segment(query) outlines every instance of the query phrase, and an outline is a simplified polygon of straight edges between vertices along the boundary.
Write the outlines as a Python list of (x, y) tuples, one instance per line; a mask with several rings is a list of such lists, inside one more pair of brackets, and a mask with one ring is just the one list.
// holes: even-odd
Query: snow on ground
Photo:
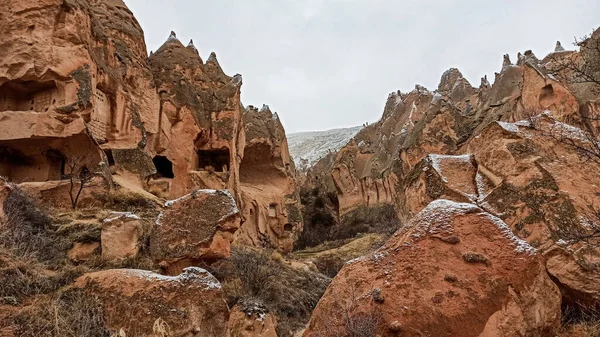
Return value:
[(314, 165), (318, 160), (327, 155), (328, 151), (337, 151), (349, 142), (363, 127), (358, 125), (357, 127), (337, 129), (322, 131), (311, 132), (293, 133), (287, 135), (289, 150), (292, 157), (295, 163), (298, 168), (306, 168), (302, 163), (303, 158), (308, 161), (308, 167)]

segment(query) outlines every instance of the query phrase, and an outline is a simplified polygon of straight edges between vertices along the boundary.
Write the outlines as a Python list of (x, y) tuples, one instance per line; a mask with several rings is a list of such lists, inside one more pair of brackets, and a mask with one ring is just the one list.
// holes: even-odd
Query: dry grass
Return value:
[(278, 337), (290, 337), (297, 331), (303, 328), (310, 318), (311, 313), (321, 297), (329, 283), (330, 279), (318, 273), (294, 269), (280, 262), (277, 256), (265, 251), (242, 247), (233, 247), (230, 259), (216, 264), (208, 268), (223, 284), (223, 289), (230, 307), (245, 301), (249, 301), (261, 304), (277, 317), (278, 324), (277, 329)]
[(35, 304), (23, 310), (13, 318), (11, 320), (11, 324), (16, 327), (18, 336), (25, 337), (109, 337), (110, 333), (104, 326), (104, 319), (103, 310), (98, 299), (82, 290), (70, 290), (72, 289), (57, 293), (53, 298), (42, 300)]
[(574, 307), (572, 306), (563, 306), (563, 325), (557, 337), (600, 337), (600, 312), (598, 309), (581, 307), (581, 306)]

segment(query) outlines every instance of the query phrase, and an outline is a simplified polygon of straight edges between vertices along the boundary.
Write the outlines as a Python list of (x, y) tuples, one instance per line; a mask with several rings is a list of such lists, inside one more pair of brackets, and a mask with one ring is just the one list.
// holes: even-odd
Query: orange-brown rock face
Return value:
[(512, 234), (509, 228), (499, 219), (471, 204), (436, 200), (415, 217), (410, 224), (396, 233), (382, 248), (370, 255), (348, 262), (333, 281), (313, 313), (310, 324), (304, 336), (342, 336), (351, 331), (362, 331), (370, 336), (445, 336), (553, 336), (560, 322), (560, 292), (547, 275), (542, 258), (532, 247)]
[(287, 253), (292, 250), (294, 241), (302, 230), (303, 226), (296, 183), (294, 179), (295, 168), (289, 154), (285, 132), (276, 114), (272, 113), (266, 105), (260, 110), (250, 106), (243, 116), (246, 136), (244, 154), (240, 169), (240, 183), (244, 222), (236, 236), (236, 242), (257, 247), (274, 248)]
[(150, 240), (150, 247), (153, 258), (158, 261), (169, 275), (178, 275), (183, 268), (191, 266), (201, 261), (208, 262), (229, 257), (230, 251), (230, 245), (233, 240), (233, 234), (240, 227), (240, 216), (235, 200), (228, 191), (204, 190), (199, 190), (173, 201), (169, 201), (165, 204), (166, 209), (159, 215)]
[(122, 330), (128, 336), (155, 336), (156, 329), (166, 329), (167, 335), (214, 337), (226, 336), (229, 311), (223, 298), (220, 283), (208, 272), (199, 268), (188, 268), (178, 276), (171, 277), (153, 273), (148, 271), (128, 269), (109, 270), (82, 275), (73, 286), (77, 288), (82, 288), (98, 297), (104, 309), (105, 324), (111, 332), (118, 333)]
[(347, 146), (339, 151), (331, 172), (340, 205), (340, 216), (360, 206), (370, 206), (383, 203), (397, 203), (401, 196), (397, 195), (398, 186), (410, 170), (429, 154), (455, 154), (469, 139), (478, 134), (490, 123), (497, 120), (518, 121), (530, 115), (548, 110), (563, 121), (580, 122), (578, 101), (567, 87), (553, 78), (543, 66), (528, 59), (522, 59), (519, 65), (511, 65), (508, 60), (491, 87), (485, 78), (479, 88), (473, 88), (457, 69), (451, 69), (444, 73), (438, 88), (434, 93), (418, 85), (413, 92), (405, 94), (398, 92), (390, 94), (381, 120), (361, 130)]
[(0, 117), (0, 173), (15, 181), (38, 181), (59, 180), (65, 173), (65, 161), (76, 160), (80, 166), (93, 170), (101, 160), (98, 142), (106, 149), (145, 148), (148, 135), (157, 132), (158, 102), (146, 61), (146, 53), (142, 29), (127, 8), (121, 1), (75, 0), (71, 1), (53, 0), (3, 1), (0, 10), (3, 15), (0, 31)]
[(150, 142), (157, 155), (154, 160), (158, 170), (158, 176), (149, 181), (149, 185), (156, 185), (167, 190), (170, 197), (178, 197), (188, 193), (195, 188), (228, 189), (237, 196), (239, 164), (244, 145), (238, 143), (243, 137), (240, 125), (241, 121), (240, 102), (241, 75), (230, 77), (224, 74), (214, 54), (204, 63), (192, 43), (185, 48), (173, 33), (167, 42), (150, 57), (150, 62), (161, 101), (160, 106), (160, 132)]
[(116, 259), (121, 259), (129, 257), (135, 257), (139, 250), (139, 238), (142, 233), (141, 219), (133, 213), (111, 213), (108, 218), (104, 219), (102, 226), (101, 236), (102, 252), (102, 257), (107, 260)]

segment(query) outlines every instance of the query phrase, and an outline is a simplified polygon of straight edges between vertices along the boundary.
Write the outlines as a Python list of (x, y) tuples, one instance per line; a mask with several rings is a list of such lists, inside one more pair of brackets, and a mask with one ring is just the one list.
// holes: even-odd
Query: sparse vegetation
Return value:
[(229, 307), (248, 301), (256, 302), (263, 305), (276, 316), (278, 321), (277, 332), (280, 337), (292, 336), (294, 332), (300, 330), (308, 321), (313, 310), (329, 283), (331, 279), (317, 273), (295, 269), (273, 258), (271, 252), (242, 247), (233, 247), (230, 259), (218, 263), (208, 268), (223, 284), (223, 288)]
[(569, 305), (563, 306), (562, 327), (557, 337), (570, 337), (574, 336), (583, 337), (600, 337), (600, 312), (596, 309), (590, 309), (579, 306), (574, 307)]
[(17, 329), (18, 336), (25, 337), (110, 337), (110, 332), (104, 327), (104, 319), (103, 310), (98, 299), (82, 290), (72, 289), (57, 293), (53, 298), (42, 300), (34, 305), (23, 310), (12, 319), (12, 323)]

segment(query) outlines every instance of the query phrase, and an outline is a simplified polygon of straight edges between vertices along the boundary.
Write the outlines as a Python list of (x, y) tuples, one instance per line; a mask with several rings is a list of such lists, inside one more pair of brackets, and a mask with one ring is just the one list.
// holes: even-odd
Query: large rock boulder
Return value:
[(221, 286), (217, 279), (205, 270), (198, 268), (186, 268), (181, 275), (170, 277), (146, 271), (130, 269), (108, 270), (86, 274), (77, 279), (73, 287), (82, 289), (97, 296), (103, 308), (106, 326), (110, 331), (118, 333), (122, 330), (128, 336), (145, 337), (156, 336), (157, 330), (165, 331), (170, 336), (186, 336), (219, 337), (226, 336), (229, 311), (222, 295)]
[(121, 259), (129, 257), (135, 257), (139, 250), (139, 239), (143, 231), (143, 227), (141, 223), (141, 218), (132, 213), (124, 212), (115, 212), (110, 214), (107, 218), (103, 220), (101, 227), (101, 237), (102, 257), (108, 260), (117, 259)]
[(192, 193), (172, 201), (168, 201), (156, 221), (156, 225), (150, 239), (150, 249), (152, 256), (166, 271), (170, 275), (177, 275), (186, 267), (194, 265), (200, 261), (209, 262), (229, 257), (230, 253), (230, 245), (233, 240), (233, 236), (240, 226), (240, 215), (234, 199), (229, 191), (203, 190), (198, 190)]
[(555, 329), (559, 326), (561, 299), (559, 290), (546, 273), (543, 259), (534, 248), (516, 237), (500, 219), (471, 204), (438, 200), (433, 202), (414, 218), (410, 224), (396, 233), (382, 248), (371, 254), (347, 263), (333, 281), (313, 313), (310, 324), (304, 336), (341, 336), (351, 331), (358, 331), (370, 336), (554, 336)]

